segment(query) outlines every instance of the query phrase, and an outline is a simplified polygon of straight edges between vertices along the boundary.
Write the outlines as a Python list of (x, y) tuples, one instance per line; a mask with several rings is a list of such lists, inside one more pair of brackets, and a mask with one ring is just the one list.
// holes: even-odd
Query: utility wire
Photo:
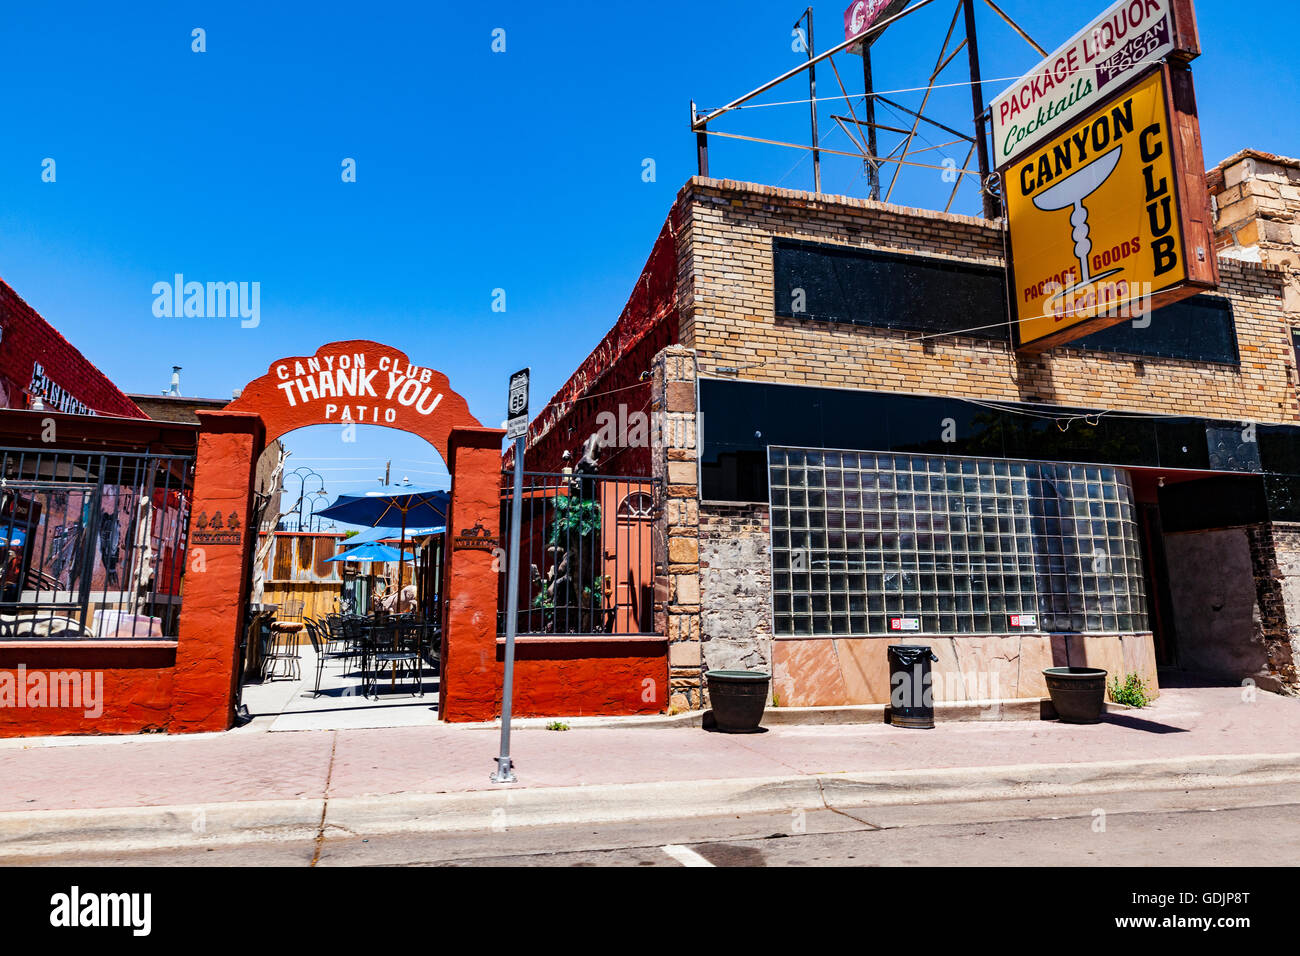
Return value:
[(566, 399), (553, 399), (534, 416), (534, 421), (538, 418), (552, 406), (567, 403), (574, 405), (579, 402), (617, 393), (650, 384), (650, 379), (631, 384), (630, 385), (595, 393), (586, 394)]

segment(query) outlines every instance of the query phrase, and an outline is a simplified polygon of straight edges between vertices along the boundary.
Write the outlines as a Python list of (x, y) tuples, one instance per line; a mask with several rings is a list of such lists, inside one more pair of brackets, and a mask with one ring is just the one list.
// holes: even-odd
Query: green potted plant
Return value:
[(1109, 686), (1109, 695), (1111, 702), (1137, 708), (1143, 708), (1150, 704), (1153, 698), (1147, 682), (1137, 672), (1128, 672), (1122, 682), (1118, 675), (1111, 678)]

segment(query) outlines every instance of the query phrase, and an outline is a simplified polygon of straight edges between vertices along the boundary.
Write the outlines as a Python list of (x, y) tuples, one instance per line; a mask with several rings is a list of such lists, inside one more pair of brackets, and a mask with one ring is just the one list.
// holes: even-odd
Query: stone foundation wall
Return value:
[(771, 671), (772, 662), (770, 533), (767, 507), (763, 505), (727, 505), (705, 504), (700, 507), (699, 533), (701, 606), (701, 631), (705, 666), (710, 669), (739, 669)]
[(1300, 676), (1297, 672), (1296, 659), (1300, 652), (1300, 525), (1286, 522), (1247, 526), (1246, 531), (1253, 565), (1257, 604), (1253, 639), (1263, 646), (1264, 662), (1258, 673), (1232, 676), (1253, 677), (1262, 689), (1293, 696), (1300, 696)]
[(699, 709), (706, 705), (700, 632), (701, 613), (697, 444), (695, 389), (697, 373), (693, 351), (674, 345), (656, 354), (652, 368), (651, 428), (652, 473), (662, 487), (662, 518), (657, 524), (652, 548), (655, 565), (655, 629), (668, 640), (669, 710)]

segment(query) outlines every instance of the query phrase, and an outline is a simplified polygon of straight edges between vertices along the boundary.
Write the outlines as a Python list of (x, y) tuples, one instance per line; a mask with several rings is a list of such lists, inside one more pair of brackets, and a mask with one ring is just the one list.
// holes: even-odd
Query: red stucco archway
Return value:
[[(257, 461), (267, 442), (307, 425), (380, 425), (408, 431), (429, 441), (445, 459), (452, 479), (448, 529), (481, 525), (491, 538), (499, 538), (499, 482), (502, 429), (483, 428), (441, 372), (412, 363), (404, 352), (379, 343), (356, 340), (325, 344), (312, 356), (288, 357), (275, 362), (222, 411), (198, 412), (202, 427), (198, 445), (192, 514), (225, 515), (220, 531), (190, 526), (170, 729), (176, 732), (222, 730), (233, 725), (237, 683), (237, 651), (246, 608), (257, 529), (253, 527), (253, 482)], [(447, 548), (440, 713), (454, 720), (458, 706), (455, 693), (458, 671), (477, 664), (483, 648), (496, 647), (496, 579), (490, 550)]]
[(464, 398), (451, 390), (447, 376), (429, 367), (414, 365), (406, 354), (394, 348), (364, 339), (325, 344), (311, 357), (289, 357), (270, 364), (267, 374), (253, 381), (224, 410), (228, 412), (250, 412), (261, 416), (268, 443), (295, 429), (316, 424), (354, 424), (381, 425), (411, 432), (429, 441), (447, 461), (450, 435), (453, 428), (481, 427)]

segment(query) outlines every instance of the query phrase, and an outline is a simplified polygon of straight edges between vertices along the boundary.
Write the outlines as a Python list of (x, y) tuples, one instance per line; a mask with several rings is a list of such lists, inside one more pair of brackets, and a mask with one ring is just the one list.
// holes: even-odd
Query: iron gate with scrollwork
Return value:
[[(593, 635), (654, 635), (654, 601), (653, 528), (661, 512), (660, 485), (653, 479), (640, 477), (524, 472), (519, 577), (519, 634)], [(504, 474), (501, 498), (502, 538), (508, 538), (513, 475)], [(505, 633), (507, 573), (500, 574), (498, 632)]]

